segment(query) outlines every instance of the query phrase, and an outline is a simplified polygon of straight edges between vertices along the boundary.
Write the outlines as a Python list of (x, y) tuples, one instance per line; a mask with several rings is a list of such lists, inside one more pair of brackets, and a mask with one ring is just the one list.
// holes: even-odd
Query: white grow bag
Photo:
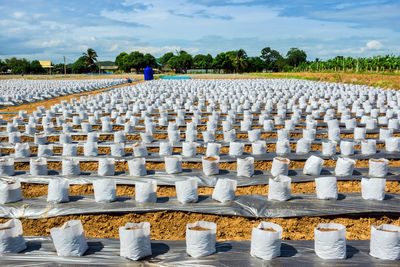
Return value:
[(316, 175), (320, 175), (324, 161), (324, 160), (316, 156), (312, 155), (307, 160), (304, 167), (303, 172), (304, 174), (316, 176)]
[(400, 152), (400, 138), (396, 137), (392, 137), (385, 140), (385, 149), (386, 151), (391, 153), (392, 152)]
[(146, 163), (145, 158), (136, 158), (128, 161), (129, 173), (132, 176), (146, 176), (147, 174)]
[(229, 149), (229, 156), (241, 156), (243, 153), (244, 147), (244, 143), (234, 142), (230, 142)]
[(62, 174), (63, 176), (70, 175), (79, 175), (80, 173), (80, 167), (79, 160), (73, 159), (63, 159), (62, 162)]
[(185, 142), (183, 143), (182, 144), (182, 153), (181, 153), (183, 157), (192, 157), (196, 155), (198, 153), (196, 152), (198, 144), (197, 143), (189, 142)]
[(255, 155), (262, 155), (266, 154), (266, 142), (264, 141), (256, 141), (252, 143), (252, 154)]
[(98, 179), (93, 181), (93, 185), (95, 201), (98, 202), (111, 202), (115, 200), (116, 198), (116, 183), (114, 179)]
[(289, 154), (290, 152), (290, 144), (288, 140), (278, 140), (276, 144), (276, 154), (281, 155)]
[(337, 160), (335, 170), (335, 175), (338, 176), (349, 176), (353, 174), (353, 172), (355, 164), (355, 160), (348, 158), (343, 158), (339, 157)]
[(180, 203), (184, 204), (189, 203), (193, 203), (198, 201), (198, 184), (197, 179), (193, 178), (189, 178), (189, 179), (182, 181), (176, 181), (175, 184), (176, 191), (177, 195), (177, 199)]
[(21, 185), (19, 181), (0, 181), (0, 204), (3, 204), (15, 202), (22, 200), (22, 194)]
[(115, 157), (121, 157), (125, 156), (125, 147), (124, 143), (113, 143), (115, 144), (111, 144), (111, 155)]
[(389, 161), (386, 159), (380, 158), (382, 159), (369, 159), (369, 176), (372, 177), (382, 178), (386, 176), (388, 172), (388, 165)]
[(84, 143), (84, 156), (89, 157), (97, 156), (98, 154), (98, 144), (94, 142), (88, 142)]
[(212, 195), (212, 199), (216, 200), (220, 202), (226, 202), (231, 201), (235, 199), (235, 193), (237, 185), (237, 181), (236, 180), (226, 179), (218, 179), (213, 192)]
[[(191, 223), (187, 224), (186, 229), (186, 250), (188, 254), (192, 257), (196, 258), (203, 257), (210, 255), (216, 252), (216, 236), (217, 226), (215, 223), (202, 221), (197, 221), (199, 222)], [(200, 227), (209, 230), (190, 230), (194, 227)]]
[(368, 139), (361, 141), (361, 154), (364, 155), (371, 155), (376, 154), (376, 140), (371, 139)]
[(20, 158), (29, 157), (30, 155), (30, 151), (29, 144), (27, 143), (16, 143), (14, 147), (15, 151), (14, 155), (16, 158)]
[(354, 142), (350, 141), (341, 141), (340, 144), (340, 151), (343, 156), (349, 156), (354, 154)]
[(219, 160), (220, 160), (219, 156), (210, 156), (206, 157), (202, 157), (202, 166), (203, 172), (206, 176), (215, 175), (219, 174)]
[(361, 183), (362, 198), (368, 200), (384, 200), (385, 196), (385, 193), (386, 179), (378, 178), (362, 178)]
[(142, 143), (137, 143), (133, 145), (133, 153), (135, 157), (144, 157), (148, 156), (148, 154), (146, 146)]
[(172, 155), (173, 149), (173, 147), (171, 143), (169, 142), (160, 142), (159, 149), (159, 155), (162, 156), (167, 156)]
[(15, 174), (14, 165), (14, 159), (10, 158), (0, 158), (0, 176), (12, 176)]
[(372, 256), (380, 259), (387, 260), (400, 260), (400, 227), (395, 225), (384, 224), (379, 226), (371, 226), (370, 254)]
[(99, 158), (98, 163), (98, 175), (101, 176), (114, 176), (115, 172), (115, 160), (112, 158)]
[(156, 181), (151, 181), (147, 182), (136, 182), (135, 185), (135, 199), (137, 202), (148, 203), (156, 203), (157, 199), (157, 185)]
[(280, 256), (281, 250), (281, 246), (282, 234), (283, 230), (282, 227), (277, 224), (269, 222), (261, 222), (258, 226), (252, 229), (251, 240), (251, 245), (250, 252), (251, 256), (263, 259), (264, 260), (269, 260)]
[(207, 157), (214, 156), (218, 156), (220, 153), (221, 144), (215, 143), (207, 143), (206, 154)]
[(21, 221), (17, 219), (12, 219), (0, 225), (0, 254), (9, 253), (19, 253), (27, 248), (23, 235), (23, 229)]
[(287, 176), (281, 175), (280, 175), (273, 179), (269, 178), (268, 199), (268, 200), (272, 200), (285, 201), (290, 199), (291, 197), (291, 178)]
[(120, 247), (120, 256), (133, 260), (139, 260), (144, 257), (152, 255), (151, 243), (150, 236), (150, 223), (146, 222), (140, 223), (127, 223), (125, 226), (119, 227)]
[(73, 220), (65, 223), (62, 227), (58, 228), (51, 228), (50, 232), (52, 240), (57, 252), (58, 256), (66, 257), (71, 256), (81, 256), (85, 253), (88, 248), (81, 221), (79, 220)]
[(182, 157), (180, 156), (167, 156), (164, 158), (165, 164), (165, 169), (167, 174), (174, 174), (181, 173), (182, 171)]
[[(315, 239), (315, 252), (317, 256), (323, 259), (346, 259), (346, 227), (340, 224), (332, 223), (322, 223), (317, 225), (318, 227), (314, 229)], [(334, 231), (325, 231), (320, 229), (332, 229), (330, 230), (337, 229)]]
[(47, 163), (47, 159), (45, 158), (40, 158), (36, 159), (30, 159), (30, 175), (37, 176), (43, 175), (47, 175), (48, 174)]
[(50, 179), (49, 183), (48, 188), (47, 202), (52, 202), (56, 203), (67, 202), (69, 201), (69, 182), (67, 179), (61, 178), (53, 178), (55, 179)]
[(279, 157), (275, 157), (273, 160), (271, 170), (271, 175), (275, 177), (279, 175), (288, 175), (290, 160), (286, 158)]
[(250, 177), (254, 175), (254, 158), (252, 157), (248, 157), (244, 158), (238, 158), (237, 161), (237, 176)]
[(338, 197), (337, 181), (336, 177), (321, 177), (319, 178), (315, 178), (316, 190), (318, 200), (319, 199), (327, 200), (328, 199), (337, 199)]
[(331, 141), (327, 141), (329, 142), (322, 142), (322, 155), (325, 156), (332, 156), (336, 154), (336, 152), (337, 142)]

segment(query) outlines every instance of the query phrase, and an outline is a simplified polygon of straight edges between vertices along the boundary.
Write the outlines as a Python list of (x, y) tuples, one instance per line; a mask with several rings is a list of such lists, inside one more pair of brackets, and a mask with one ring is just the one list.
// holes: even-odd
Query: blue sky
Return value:
[(327, 0), (319, 1), (303, 0), (269, 1), (247, 0), (176, 0), (172, 1), (160, 0), (139, 1), (133, 0), (0, 0), (0, 58), (7, 58), (13, 56), (61, 62), (65, 54), (68, 62), (73, 62), (89, 47), (96, 49), (100, 60), (114, 60), (119, 53), (137, 50), (151, 53), (158, 57), (166, 52), (183, 49), (193, 54), (202, 53), (209, 53), (214, 56), (220, 52), (242, 48), (246, 50), (249, 56), (258, 56), (263, 47), (269, 46), (285, 54), (292, 47), (297, 47), (306, 51), (309, 59), (320, 58), (324, 59), (338, 55), (358, 57), (382, 54), (400, 54), (400, 1), (396, 0), (384, 1), (369, 0), (360, 2)]

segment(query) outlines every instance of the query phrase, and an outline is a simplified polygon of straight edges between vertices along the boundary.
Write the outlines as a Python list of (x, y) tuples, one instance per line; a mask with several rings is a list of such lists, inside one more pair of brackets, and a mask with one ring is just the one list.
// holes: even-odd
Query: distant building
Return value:
[(53, 68), (52, 63), (51, 61), (39, 61), (39, 62), (44, 69), (49, 69)]
[(118, 70), (118, 66), (100, 66), (101, 71), (110, 72), (114, 72)]

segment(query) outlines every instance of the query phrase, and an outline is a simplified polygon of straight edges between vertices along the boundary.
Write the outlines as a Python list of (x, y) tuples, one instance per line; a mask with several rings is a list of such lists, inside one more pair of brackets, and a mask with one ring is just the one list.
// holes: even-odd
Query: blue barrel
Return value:
[(144, 68), (144, 79), (147, 80), (151, 80), (155, 79), (153, 77), (153, 69), (151, 67), (147, 66), (148, 67)]

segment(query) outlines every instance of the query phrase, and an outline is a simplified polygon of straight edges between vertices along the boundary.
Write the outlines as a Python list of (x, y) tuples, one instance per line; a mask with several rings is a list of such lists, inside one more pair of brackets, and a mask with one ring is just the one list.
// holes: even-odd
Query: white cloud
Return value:
[(116, 51), (119, 47), (119, 45), (118, 44), (114, 44), (114, 46), (113, 44), (109, 50), (109, 51), (113, 52), (111, 51)]
[(42, 42), (41, 45), (43, 47), (55, 47), (61, 44), (63, 42), (60, 40), (56, 40), (52, 39), (52, 40)]
[(378, 50), (383, 48), (383, 46), (381, 42), (377, 40), (372, 40), (368, 42), (367, 41), (366, 47), (369, 49), (374, 50)]
[(184, 50), (189, 53), (191, 54), (195, 54), (199, 52), (199, 49), (195, 48), (182, 48), (178, 46), (165, 46), (161, 47), (143, 46), (136, 46), (131, 48), (131, 51), (139, 51), (143, 53), (149, 53), (155, 55), (160, 55), (164, 54), (168, 52), (173, 52), (175, 53), (177, 51)]
[(21, 19), (20, 18), (24, 17), (25, 13), (23, 12), (15, 12), (12, 14), (12, 18), (13, 17), (17, 19)]

